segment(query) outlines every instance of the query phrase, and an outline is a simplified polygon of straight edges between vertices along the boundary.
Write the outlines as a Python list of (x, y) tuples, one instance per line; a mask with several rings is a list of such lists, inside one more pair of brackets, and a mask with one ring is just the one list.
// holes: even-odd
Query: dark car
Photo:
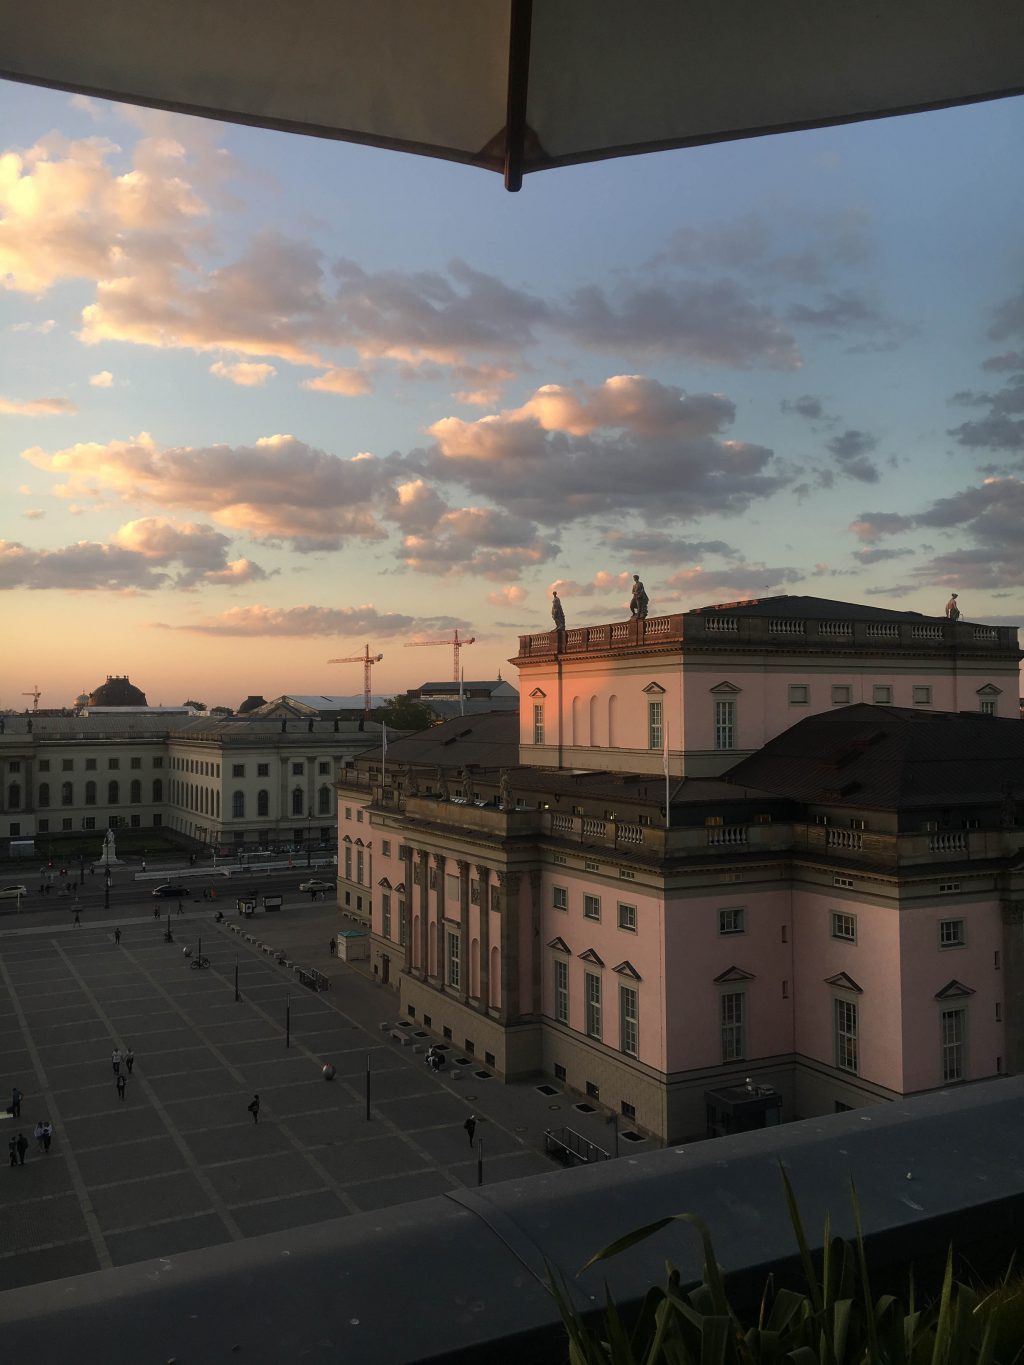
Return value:
[(153, 897), (164, 898), (182, 898), (190, 896), (193, 890), (189, 886), (172, 883), (167, 883), (155, 887), (151, 893)]

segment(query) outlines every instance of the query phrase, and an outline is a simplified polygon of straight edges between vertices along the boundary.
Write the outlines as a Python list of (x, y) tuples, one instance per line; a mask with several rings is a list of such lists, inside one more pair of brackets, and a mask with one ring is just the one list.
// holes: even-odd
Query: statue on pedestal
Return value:
[(500, 808), (506, 811), (512, 809), (514, 805), (509, 774), (507, 769), (501, 769), (499, 784), (500, 796)]
[(119, 862), (116, 855), (115, 838), (114, 828), (108, 828), (105, 835), (99, 865), (106, 867), (113, 865)]
[(556, 630), (564, 631), (566, 626), (564, 611), (557, 592), (553, 590), (552, 598), (551, 614)]
[(648, 614), (649, 600), (643, 583), (637, 574), (634, 574), (630, 606), (630, 615), (640, 619), (646, 619)]
[(945, 608), (945, 615), (951, 622), (955, 622), (960, 619), (961, 613), (957, 604), (958, 594), (953, 592)]

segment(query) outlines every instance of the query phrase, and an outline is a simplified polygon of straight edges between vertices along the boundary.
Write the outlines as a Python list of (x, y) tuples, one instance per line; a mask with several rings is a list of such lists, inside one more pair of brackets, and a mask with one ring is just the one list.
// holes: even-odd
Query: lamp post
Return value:
[(312, 813), (307, 814), (306, 854), (307, 870), (311, 868), (311, 833)]

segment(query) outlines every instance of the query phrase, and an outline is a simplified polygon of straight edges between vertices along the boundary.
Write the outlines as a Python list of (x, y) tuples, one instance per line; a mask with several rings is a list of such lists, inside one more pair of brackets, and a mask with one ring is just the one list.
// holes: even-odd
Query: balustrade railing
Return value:
[(722, 617), (711, 615), (704, 617), (704, 627), (706, 632), (737, 632), (739, 627), (738, 618), (734, 617)]
[(574, 827), (574, 818), (570, 815), (554, 813), (551, 817), (551, 827), (553, 833), (567, 833), (572, 831)]
[(720, 826), (707, 829), (707, 842), (709, 847), (730, 846), (742, 845), (748, 843), (748, 832), (746, 826)]
[(998, 632), (995, 627), (987, 626), (975, 626), (973, 630), (973, 639), (976, 641), (994, 641), (998, 639)]
[(962, 832), (951, 832), (949, 833), (934, 833), (929, 839), (929, 852), (936, 853), (961, 852), (967, 850), (967, 835)]
[(789, 618), (774, 618), (769, 621), (769, 633), (776, 635), (804, 636), (806, 632), (806, 622), (802, 620)]
[(826, 846), (848, 849), (859, 850), (863, 848), (863, 834), (858, 831), (844, 830), (829, 827), (826, 833)]
[(853, 633), (852, 623), (848, 621), (822, 621), (819, 625), (819, 635), (826, 637), (838, 638), (851, 637)]
[(620, 823), (617, 828), (618, 832), (618, 843), (642, 844), (644, 835), (643, 825)]
[(944, 637), (944, 631), (942, 625), (912, 625), (911, 630), (911, 639), (917, 639), (942, 640)]
[(606, 831), (606, 824), (604, 820), (584, 817), (582, 821), (582, 832), (584, 838), (595, 838), (604, 839)]

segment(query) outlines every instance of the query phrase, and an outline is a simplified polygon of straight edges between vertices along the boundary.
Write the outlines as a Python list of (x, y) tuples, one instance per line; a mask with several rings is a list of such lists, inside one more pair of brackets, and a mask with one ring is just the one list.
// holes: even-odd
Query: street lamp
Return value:
[(311, 812), (307, 814), (306, 854), (307, 870), (311, 867), (311, 832), (312, 814)]

